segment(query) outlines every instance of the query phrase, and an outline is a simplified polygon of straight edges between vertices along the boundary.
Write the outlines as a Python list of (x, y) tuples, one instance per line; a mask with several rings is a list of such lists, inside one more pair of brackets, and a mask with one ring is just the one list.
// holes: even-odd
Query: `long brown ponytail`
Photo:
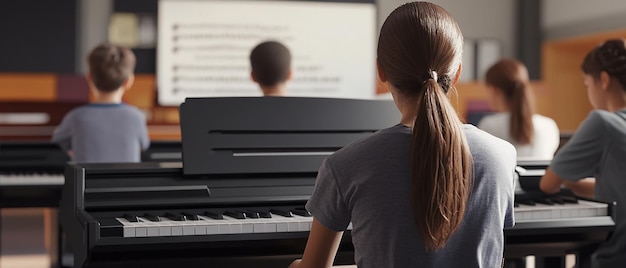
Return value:
[(533, 109), (531, 91), (528, 73), (527, 69), (523, 63), (513, 59), (504, 59), (499, 61), (488, 69), (485, 78), (486, 84), (492, 86), (503, 94), (510, 113), (510, 119), (509, 134), (516, 143), (522, 145), (532, 143), (534, 136), (534, 128), (532, 118), (534, 113)]
[(390, 83), (402, 96), (418, 102), (418, 109), (413, 128), (411, 151), (412, 203), (416, 225), (423, 238), (426, 250), (437, 250), (443, 248), (454, 232), (459, 228), (465, 214), (467, 201), (469, 197), (471, 181), (472, 159), (458, 116), (447, 98), (447, 94), (452, 87), (452, 81), (459, 69), (463, 43), (460, 29), (452, 17), (442, 8), (434, 4), (425, 2), (415, 2), (402, 5), (391, 13), (381, 29), (378, 48), (378, 63)]

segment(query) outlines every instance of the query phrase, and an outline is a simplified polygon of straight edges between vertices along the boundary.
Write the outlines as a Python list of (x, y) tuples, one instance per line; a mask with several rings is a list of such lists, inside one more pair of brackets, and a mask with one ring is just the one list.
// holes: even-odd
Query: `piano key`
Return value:
[(217, 220), (221, 220), (223, 219), (223, 215), (221, 214), (215, 213), (208, 211), (206, 212), (205, 212), (201, 215)]
[(246, 218), (244, 214), (240, 211), (236, 211), (228, 210), (224, 212), (224, 215), (228, 216), (232, 218), (239, 219), (244, 219)]
[(197, 214), (193, 213), (183, 213), (183, 217), (184, 215), (187, 219), (188, 220), (199, 220), (199, 218)]
[(565, 204), (565, 201), (560, 197), (553, 197), (549, 199), (554, 203), (559, 204)]
[(562, 198), (564, 202), (569, 203), (574, 203), (572, 204), (578, 203), (578, 199), (576, 197), (568, 196), (564, 196), (560, 197)]
[(123, 237), (134, 237), (136, 236), (135, 232), (135, 228), (138, 222), (131, 222), (129, 221), (125, 218), (116, 218), (123, 226)]
[[(158, 222), (156, 222), (150, 219), (143, 217), (138, 217), (139, 221), (136, 228), (136, 236), (139, 237), (148, 237), (159, 236), (160, 231), (159, 228)], [(161, 218), (157, 216), (154, 217), (158, 217), (158, 218), (160, 222)]]
[(553, 201), (548, 198), (538, 198), (534, 200), (537, 204), (538, 203), (549, 205), (553, 205), (554, 203)]
[(175, 221), (186, 221), (187, 219), (185, 215), (180, 214), (166, 213), (165, 217), (171, 219)]
[(519, 199), (515, 201), (517, 202), (517, 203), (529, 206), (534, 206), (535, 204), (536, 203), (532, 200), (528, 199)]
[(124, 214), (124, 218), (130, 222), (139, 222), (139, 221), (138, 217), (134, 215)]
[(247, 218), (251, 218), (255, 219), (260, 218), (259, 213), (254, 211), (247, 210), (245, 211), (239, 211)]
[(309, 211), (308, 211), (304, 209), (295, 209), (291, 210), (291, 212), (296, 215), (306, 217), (310, 217), (312, 216)]
[(259, 216), (262, 218), (272, 218), (271, 213), (266, 211), (261, 211), (260, 213), (259, 211)]
[(32, 172), (34, 173), (20, 173), (4, 174), (0, 174), (0, 185), (6, 186), (13, 185), (64, 185), (65, 178), (63, 174), (42, 174)]
[(142, 217), (148, 220), (149, 221), (153, 222), (157, 222), (161, 221), (161, 220), (160, 216), (151, 214), (146, 214)]
[(271, 208), (270, 213), (278, 215), (285, 217), (293, 217), (293, 215), (290, 210), (276, 209), (272, 209)]

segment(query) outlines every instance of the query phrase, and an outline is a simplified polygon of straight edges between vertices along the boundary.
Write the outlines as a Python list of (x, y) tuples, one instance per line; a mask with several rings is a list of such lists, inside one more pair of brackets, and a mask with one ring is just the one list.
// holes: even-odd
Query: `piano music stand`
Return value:
[(322, 161), (333, 152), (350, 143), (368, 136), (374, 132), (397, 124), (401, 116), (392, 101), (374, 100), (286, 97), (240, 97), (238, 98), (188, 98), (180, 107), (180, 117), (183, 153), (183, 169), (185, 175), (229, 175), (247, 173), (259, 174), (278, 173), (316, 173)]

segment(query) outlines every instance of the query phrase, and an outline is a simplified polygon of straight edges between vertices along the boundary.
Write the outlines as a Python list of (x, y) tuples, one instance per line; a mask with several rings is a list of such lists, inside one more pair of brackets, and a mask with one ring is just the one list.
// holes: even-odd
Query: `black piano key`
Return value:
[(168, 213), (167, 212), (166, 217), (175, 221), (186, 221), (187, 219), (185, 215), (179, 214)]
[(311, 215), (310, 212), (304, 209), (294, 209), (290, 211), (293, 213), (293, 214), (305, 217), (312, 217), (312, 213)]
[(123, 237), (123, 226), (120, 222), (113, 218), (107, 218), (103, 219), (99, 219), (98, 221), (100, 225), (100, 236), (103, 237)]
[(201, 215), (217, 220), (222, 220), (224, 219), (222, 214), (221, 214), (210, 212), (206, 211), (208, 212), (205, 212)]
[(160, 222), (161, 220), (159, 216), (151, 214), (145, 214), (144, 217), (145, 218), (149, 220), (149, 221), (156, 222)]
[(576, 197), (568, 196), (563, 196), (561, 197), (565, 203), (578, 203), (578, 199)]
[(285, 217), (293, 217), (293, 213), (292, 215), (291, 211), (279, 209), (271, 209), (270, 211), (271, 213)]
[(198, 215), (194, 213), (183, 213), (183, 217), (184, 215), (187, 219), (188, 220), (199, 220)]
[(548, 198), (538, 198), (535, 200), (533, 200), (537, 203), (548, 205), (553, 205), (554, 203), (553, 201)]
[(247, 211), (241, 211), (241, 213), (243, 213), (246, 218), (249, 218), (256, 219), (260, 218), (259, 213), (255, 211), (245, 210)]
[(565, 201), (560, 197), (553, 197), (549, 199), (554, 202), (556, 204), (565, 204)]
[(246, 218), (244, 214), (240, 211), (236, 211), (228, 210), (224, 212), (224, 215), (237, 219), (244, 219)]
[(520, 199), (516, 200), (517, 203), (530, 206), (535, 206), (535, 202), (533, 200), (527, 199)]
[(514, 207), (519, 207), (519, 203), (515, 202), (514, 203)]
[(139, 222), (139, 220), (137, 216), (128, 214), (124, 214), (124, 216), (123, 217), (130, 222)]
[(259, 213), (258, 211), (260, 218), (272, 218), (271, 213), (267, 211), (260, 211)]

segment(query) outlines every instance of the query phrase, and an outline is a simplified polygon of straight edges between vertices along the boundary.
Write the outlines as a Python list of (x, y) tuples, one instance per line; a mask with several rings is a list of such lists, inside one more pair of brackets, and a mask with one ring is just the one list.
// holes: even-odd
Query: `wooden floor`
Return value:
[[(31, 208), (27, 209), (1, 209), (2, 220), (0, 224), (1, 229), (0, 240), (0, 268), (49, 268), (49, 259), (47, 252), (44, 227), (46, 222), (46, 210), (38, 208)], [(574, 255), (566, 257), (566, 267), (574, 267), (575, 259)], [(534, 268), (532, 261), (534, 257), (530, 256), (526, 268)], [(344, 268), (354, 268), (357, 266), (336, 266)]]
[(45, 215), (46, 209), (36, 208), (30, 208), (28, 209), (1, 209), (2, 221), (0, 225), (2, 231), (0, 235), (1, 241), (0, 248), (1, 252), (0, 261), (0, 268), (49, 268), (49, 258), (47, 255), (46, 243), (44, 231)]

